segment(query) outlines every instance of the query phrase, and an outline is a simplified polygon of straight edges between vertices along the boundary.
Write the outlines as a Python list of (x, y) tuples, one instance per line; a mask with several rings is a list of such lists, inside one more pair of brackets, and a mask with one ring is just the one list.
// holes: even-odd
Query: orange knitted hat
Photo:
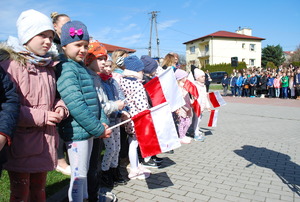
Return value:
[(102, 56), (106, 56), (106, 60), (107, 58), (107, 51), (104, 45), (97, 41), (95, 41), (90, 43), (89, 44), (88, 53), (85, 59), (85, 65), (87, 66), (91, 64), (94, 60)]

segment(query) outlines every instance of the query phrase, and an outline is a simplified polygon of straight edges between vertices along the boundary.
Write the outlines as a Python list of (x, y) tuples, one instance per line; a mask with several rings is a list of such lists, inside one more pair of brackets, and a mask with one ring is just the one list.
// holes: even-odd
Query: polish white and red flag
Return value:
[(191, 104), (195, 113), (198, 116), (196, 117), (200, 117), (201, 113), (201, 107), (198, 101), (198, 99), (199, 95), (198, 90), (195, 84), (194, 85), (195, 81), (194, 78), (192, 74), (193, 73), (190, 73), (183, 87), (185, 89), (193, 96), (193, 102)]
[(151, 156), (172, 150), (177, 148), (181, 146), (173, 119), (170, 106), (166, 101), (165, 103), (161, 104), (149, 109), (150, 110), (145, 110), (132, 117), (131, 119), (134, 123), (137, 140), (139, 144), (141, 152), (143, 158)]
[(226, 105), (226, 103), (222, 97), (219, 91), (213, 91), (215, 92), (210, 92), (208, 95), (209, 99), (211, 103), (214, 108), (217, 108), (221, 106)]
[(144, 87), (148, 94), (152, 102), (152, 106), (156, 106), (165, 102), (169, 102), (171, 109), (172, 112), (178, 109), (184, 105), (185, 105), (185, 102), (183, 98), (182, 93), (177, 83), (175, 75), (173, 69), (170, 67), (164, 71), (156, 77), (155, 77), (145, 84)]
[(211, 110), (209, 119), (208, 123), (208, 127), (216, 127), (217, 125), (218, 114), (218, 110)]

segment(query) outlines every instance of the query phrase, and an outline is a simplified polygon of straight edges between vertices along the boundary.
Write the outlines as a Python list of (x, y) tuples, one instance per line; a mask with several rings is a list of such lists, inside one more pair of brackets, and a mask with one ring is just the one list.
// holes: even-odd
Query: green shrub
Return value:
[(269, 61), (268, 63), (267, 61), (266, 68), (278, 69), (277, 68), (277, 67), (274, 63)]
[(247, 67), (245, 62), (238, 62), (238, 67), (231, 67), (231, 64), (225, 63), (216, 64), (212, 65), (206, 65), (206, 67), (201, 69), (204, 71), (209, 70), (209, 72), (222, 71), (224, 71), (228, 73), (229, 76), (232, 72), (234, 68), (237, 70), (246, 69)]
[(298, 62), (292, 62), (293, 67), (294, 66), (296, 66), (300, 67), (300, 61), (296, 61)]

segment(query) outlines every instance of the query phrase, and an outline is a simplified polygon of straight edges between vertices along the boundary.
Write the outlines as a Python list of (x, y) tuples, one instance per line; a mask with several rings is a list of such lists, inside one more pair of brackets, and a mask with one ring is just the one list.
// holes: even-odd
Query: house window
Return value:
[(206, 59), (205, 61), (205, 65), (209, 64), (209, 59)]
[(250, 51), (255, 51), (255, 44), (250, 44)]
[(245, 58), (242, 58), (242, 62), (245, 62)]
[(190, 54), (195, 54), (195, 46), (191, 46), (190, 49)]
[(250, 66), (255, 66), (255, 59), (250, 59), (249, 62)]
[(209, 44), (205, 45), (205, 52), (208, 52), (209, 50), (209, 45), (207, 45)]
[(245, 43), (242, 43), (242, 47), (244, 50), (245, 46)]

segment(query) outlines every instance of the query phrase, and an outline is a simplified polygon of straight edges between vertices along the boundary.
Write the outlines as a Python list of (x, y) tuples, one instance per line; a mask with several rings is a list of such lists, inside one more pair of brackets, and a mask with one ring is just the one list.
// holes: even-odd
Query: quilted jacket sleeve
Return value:
[(105, 124), (109, 125), (109, 120), (106, 115), (102, 107), (101, 110), (101, 118), (100, 119), (101, 123), (105, 123)]

